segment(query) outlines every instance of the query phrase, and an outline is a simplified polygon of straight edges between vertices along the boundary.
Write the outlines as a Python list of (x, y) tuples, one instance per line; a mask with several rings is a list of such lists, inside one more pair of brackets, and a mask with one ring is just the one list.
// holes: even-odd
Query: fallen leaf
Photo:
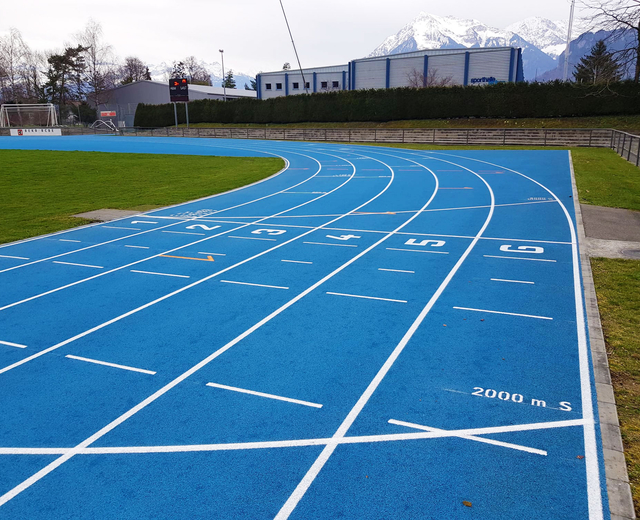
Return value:
[(482, 319), (479, 321), (483, 321), (482, 322), (486, 320)]
[(578, 459), (582, 459), (586, 458), (582, 455), (577, 456)]
[(467, 507), (472, 507), (472, 503), (468, 501), (464, 501), (461, 503)]
[(444, 324), (442, 325), (445, 327), (448, 325)]

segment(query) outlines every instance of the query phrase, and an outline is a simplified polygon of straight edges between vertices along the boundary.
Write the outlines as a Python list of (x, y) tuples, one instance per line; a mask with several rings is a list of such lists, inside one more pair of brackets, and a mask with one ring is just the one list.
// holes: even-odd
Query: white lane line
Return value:
[(527, 284), (535, 284), (534, 282), (530, 281), (508, 280), (510, 279), (498, 279), (492, 278), (489, 280), (493, 281), (506, 282), (516, 283)]
[(1, 258), (19, 259), (22, 260), (29, 260), (29, 258), (25, 257), (16, 256), (6, 255), (0, 255)]
[[(547, 456), (547, 451), (528, 447), (516, 444), (499, 441), (476, 436), (459, 434), (454, 436), (456, 437), (466, 439), (516, 450), (540, 455)], [(425, 431), (442, 432), (446, 432), (447, 430), (420, 425), (418, 424), (401, 421), (391, 419), (388, 422), (392, 424), (406, 427)]]
[(330, 246), (347, 247), (358, 247), (357, 245), (343, 244), (322, 243), (318, 242), (302, 242), (305, 244), (324, 245)]
[(64, 356), (67, 358), (105, 366), (131, 371), (153, 375), (157, 372), (123, 365), (101, 361), (89, 358), (71, 355)]
[(306, 264), (313, 264), (313, 262), (307, 261), (302, 261), (290, 260), (282, 259), (281, 262), (293, 263)]
[(415, 274), (415, 271), (405, 270), (392, 269), (384, 268), (380, 268), (377, 270), (381, 271), (396, 272), (402, 273), (406, 273)]
[(203, 236), (207, 235), (203, 233), (187, 232), (183, 232), (166, 230), (161, 232), (166, 233), (180, 234), (193, 235), (197, 235)]
[(140, 231), (142, 229), (140, 228), (127, 227), (113, 226), (104, 225), (99, 227), (104, 228), (117, 229), (132, 230), (136, 230)]
[(280, 289), (289, 289), (289, 287), (277, 286), (260, 284), (244, 282), (225, 280), (220, 280), (220, 282), (227, 283), (245, 285), (262, 287)]
[(68, 242), (79, 243), (82, 241), (78, 240), (64, 239), (59, 239), (59, 241)]
[(76, 263), (67, 262), (59, 261), (54, 261), (51, 263), (66, 265), (77, 266), (94, 268), (99, 269), (104, 269), (104, 267), (102, 266), (93, 265)]
[(386, 248), (387, 250), (404, 251), (414, 252), (423, 253), (445, 254), (449, 254), (449, 252), (437, 251), (421, 250), (413, 249), (393, 248)]
[(0, 344), (13, 347), (20, 348), (27, 348), (27, 346), (25, 345), (14, 343), (6, 341), (0, 341)]
[(143, 274), (147, 274), (164, 276), (173, 277), (186, 278), (190, 278), (190, 276), (184, 275), (170, 274), (166, 273), (154, 272), (145, 271), (137, 270), (130, 270), (131, 272)]
[(249, 237), (233, 236), (229, 235), (228, 237), (230, 238), (239, 239), (256, 240), (269, 241), (277, 241), (276, 239), (266, 238), (253, 237)]
[(217, 256), (226, 256), (226, 254), (217, 253), (203, 252), (198, 252), (198, 254), (208, 255)]
[(407, 303), (407, 301), (405, 300), (390, 299), (386, 298), (369, 296), (360, 295), (356, 295), (343, 293), (330, 292), (326, 292), (326, 294), (333, 295), (348, 297), (367, 299), (376, 300), (387, 301), (401, 303)]
[[(416, 318), (400, 341), (384, 363), (333, 435), (332, 440), (344, 438), (349, 430), (404, 349), (459, 269), (474, 248), (489, 225), (494, 213), (495, 196), (489, 184), (483, 178), (467, 168), (443, 159), (436, 159), (464, 169), (475, 175), (483, 182), (490, 194), (491, 207), (485, 221), (473, 240), (463, 253)], [(338, 444), (332, 444), (325, 447), (277, 514), (274, 520), (287, 520), (294, 510), (335, 450)], [(398, 231), (421, 213), (417, 213), (395, 231)], [(431, 172), (436, 179), (435, 191), (432, 199), (438, 191), (439, 185), (437, 177)]]
[(253, 395), (268, 398), (302, 405), (317, 408), (322, 408), (323, 405), (319, 404), (296, 399), (284, 397), (266, 393), (249, 390), (230, 386), (213, 383), (209, 382), (206, 386), (223, 389), (231, 391)]
[(484, 257), (493, 258), (511, 259), (520, 260), (536, 261), (547, 262), (556, 262), (556, 260), (546, 259), (531, 258), (517, 257), (506, 256), (488, 255), (483, 255)]
[(224, 451), (267, 449), (347, 444), (360, 444), (382, 442), (394, 442), (412, 440), (423, 440), (475, 435), (483, 435), (562, 428), (583, 426), (585, 421), (581, 419), (540, 423), (522, 424), (504, 427), (489, 427), (461, 430), (442, 430), (426, 432), (345, 437), (341, 438), (320, 438), (231, 443), (188, 445), (132, 446), (108, 447), (88, 447), (81, 449), (63, 447), (45, 448), (23, 447), (0, 447), (0, 455), (45, 455), (52, 454), (63, 455), (73, 451), (80, 455), (95, 455), (155, 453), (166, 453)]
[(324, 194), (328, 192), (315, 191), (309, 192), (300, 192), (288, 191), (284, 191), (283, 194)]
[(452, 308), (460, 310), (465, 310), (479, 312), (483, 312), (497, 314), (509, 315), (523, 317), (534, 318), (548, 320), (552, 320), (554, 318), (541, 316), (524, 314), (515, 313), (491, 310), (470, 308), (460, 307), (455, 306)]
[(128, 245), (123, 246), (126, 247), (131, 248), (146, 249), (150, 249), (150, 247), (146, 246), (142, 246)]

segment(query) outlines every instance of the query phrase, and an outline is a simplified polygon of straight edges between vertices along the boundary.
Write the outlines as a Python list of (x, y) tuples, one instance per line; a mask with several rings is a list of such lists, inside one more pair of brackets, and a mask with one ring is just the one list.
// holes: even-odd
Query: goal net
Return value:
[(0, 105), (0, 127), (47, 127), (58, 126), (58, 119), (56, 109), (54, 105), (50, 103), (44, 104), (6, 104)]

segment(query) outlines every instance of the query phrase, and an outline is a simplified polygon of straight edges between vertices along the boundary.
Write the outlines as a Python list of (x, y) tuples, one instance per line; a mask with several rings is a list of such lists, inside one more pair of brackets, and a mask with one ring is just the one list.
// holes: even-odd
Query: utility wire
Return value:
[(305, 93), (309, 94), (308, 93), (307, 83), (305, 79), (303, 69), (302, 69), (297, 50), (294, 41), (290, 28), (285, 11), (282, 1), (283, 0), (279, 0), (288, 30), (294, 50), (299, 67), (302, 77)]

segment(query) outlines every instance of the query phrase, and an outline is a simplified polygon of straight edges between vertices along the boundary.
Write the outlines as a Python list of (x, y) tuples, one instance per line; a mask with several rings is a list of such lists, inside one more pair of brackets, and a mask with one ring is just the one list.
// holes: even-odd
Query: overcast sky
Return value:
[[(35, 0), (13, 1), (3, 0), (0, 17), (0, 35), (5, 34), (11, 26), (17, 28), (31, 48), (41, 50), (59, 49), (92, 18), (102, 25), (105, 41), (111, 44), (119, 57), (136, 55), (149, 64), (170, 63), (191, 55), (207, 62), (220, 62), (219, 48), (225, 50), (225, 68), (253, 74), (258, 71), (280, 70), (284, 61), (294, 64), (295, 59), (278, 0), (108, 0)], [(396, 33), (422, 11), (440, 15), (451, 15), (461, 18), (473, 18), (499, 29), (530, 16), (538, 16), (554, 20), (567, 19), (570, 7), (569, 0), (539, 0), (526, 2), (510, 0), (458, 0), (454, 2), (406, 0), (283, 0), (303, 66), (307, 67), (338, 64), (367, 55), (388, 36)]]

